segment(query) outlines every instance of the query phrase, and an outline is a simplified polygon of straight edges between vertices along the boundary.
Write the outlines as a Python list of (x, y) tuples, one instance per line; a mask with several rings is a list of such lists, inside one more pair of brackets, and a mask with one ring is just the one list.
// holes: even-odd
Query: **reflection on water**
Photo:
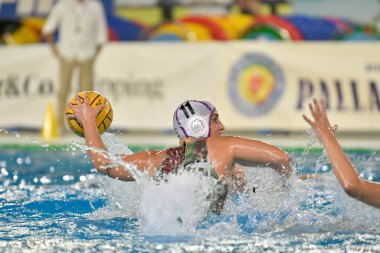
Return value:
[[(206, 198), (214, 182), (195, 174), (173, 175), (167, 184), (158, 185), (142, 176), (139, 182), (125, 183), (94, 173), (90, 159), (76, 145), (65, 150), (56, 151), (50, 148), (35, 150), (7, 149), (0, 152), (0, 248), (6, 248), (8, 252), (20, 252), (20, 248), (43, 252), (75, 250), (84, 252), (107, 251), (147, 252), (156, 251), (189, 252), (210, 251), (215, 252), (284, 251), (305, 251), (339, 249), (357, 251), (380, 251), (380, 215), (378, 210), (348, 197), (339, 186), (327, 162), (326, 156), (319, 152), (291, 152), (298, 175), (305, 173), (322, 173), (318, 179), (300, 180), (295, 176), (285, 187), (278, 175), (268, 168), (245, 168), (248, 183), (243, 193), (230, 192), (222, 216), (207, 214), (208, 203)], [(348, 154), (364, 178), (380, 182), (380, 156), (378, 152), (357, 152)], [(105, 141), (114, 154), (131, 152), (125, 145), (119, 142), (111, 135), (105, 135)]]

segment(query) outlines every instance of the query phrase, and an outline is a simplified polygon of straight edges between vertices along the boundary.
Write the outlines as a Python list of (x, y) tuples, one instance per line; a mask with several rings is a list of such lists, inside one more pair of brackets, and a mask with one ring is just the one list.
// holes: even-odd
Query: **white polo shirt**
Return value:
[(71, 59), (84, 60), (93, 57), (95, 53), (97, 45), (105, 44), (108, 36), (105, 15), (102, 3), (96, 0), (84, 0), (82, 3), (76, 0), (60, 0), (53, 7), (41, 33), (46, 34), (54, 32), (58, 29), (58, 48), (61, 55), (66, 58)]

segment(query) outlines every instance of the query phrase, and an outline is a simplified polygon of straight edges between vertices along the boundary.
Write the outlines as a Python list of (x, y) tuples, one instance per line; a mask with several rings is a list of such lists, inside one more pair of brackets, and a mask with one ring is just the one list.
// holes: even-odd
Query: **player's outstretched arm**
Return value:
[[(110, 170), (113, 170), (111, 164), (112, 163), (108, 156), (109, 155), (103, 142), (98, 131), (96, 124), (96, 118), (99, 112), (100, 112), (104, 105), (100, 105), (94, 108), (88, 102), (88, 93), (87, 92), (82, 103), (78, 95), (76, 97), (76, 105), (69, 104), (74, 113), (71, 117), (77, 118), (81, 123), (84, 129), (85, 140), (88, 147), (88, 152), (92, 159), (94, 165), (98, 171), (104, 174), (109, 174)], [(130, 175), (124, 170), (120, 169), (117, 171), (124, 171), (125, 175), (119, 175), (121, 179), (129, 180)]]
[[(103, 107), (105, 105), (100, 105), (94, 108), (88, 102), (88, 93), (86, 93), (83, 104), (78, 96), (76, 98), (76, 105), (69, 105), (74, 112), (73, 117), (77, 118), (81, 123), (84, 129), (85, 139), (87, 146), (89, 147), (88, 152), (92, 159), (95, 167), (100, 172), (114, 178), (125, 181), (131, 181), (135, 179), (132, 176), (122, 165), (117, 165), (112, 162), (98, 131), (96, 124), (96, 118), (99, 112)], [(156, 154), (152, 151), (146, 151), (137, 153), (123, 157), (123, 160), (134, 165), (139, 169), (143, 170), (152, 168), (147, 165), (147, 162), (152, 161), (151, 156)]]
[(326, 150), (334, 172), (340, 184), (348, 195), (359, 200), (376, 207), (380, 207), (380, 184), (367, 181), (360, 178), (355, 169), (339, 144), (333, 133), (333, 129), (330, 125), (325, 109), (324, 102), (313, 99), (313, 103), (309, 103), (309, 109), (314, 120), (309, 119), (307, 116), (303, 115), (303, 117), (313, 128), (317, 136), (324, 146)]
[(284, 175), (290, 176), (293, 170), (291, 164), (291, 157), (287, 153), (280, 149), (272, 145), (259, 141), (246, 138), (231, 136), (224, 137), (220, 137), (220, 144), (213, 145), (217, 149), (223, 149), (223, 152), (227, 152), (226, 157), (232, 157), (233, 161), (246, 166), (265, 165), (274, 168), (279, 174)]

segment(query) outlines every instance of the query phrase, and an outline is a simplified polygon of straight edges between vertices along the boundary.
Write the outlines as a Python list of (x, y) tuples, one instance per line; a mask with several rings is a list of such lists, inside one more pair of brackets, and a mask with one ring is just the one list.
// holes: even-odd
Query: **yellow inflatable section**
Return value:
[(11, 33), (4, 34), (3, 37), (4, 42), (9, 45), (18, 44), (38, 43), (41, 39), (41, 33), (45, 20), (41, 18), (28, 17), (30, 18), (25, 18), (21, 20), (21, 25), (15, 32)]
[(226, 18), (237, 34), (237, 38), (242, 38), (243, 34), (245, 34), (247, 30), (251, 27), (254, 21), (254, 17), (250, 15), (242, 14), (234, 14), (226, 16)]
[(230, 15), (226, 16), (212, 16), (211, 19), (219, 25), (225, 31), (228, 36), (229, 39), (232, 40), (239, 39), (245, 30), (251, 25), (253, 20), (252, 16), (246, 15)]

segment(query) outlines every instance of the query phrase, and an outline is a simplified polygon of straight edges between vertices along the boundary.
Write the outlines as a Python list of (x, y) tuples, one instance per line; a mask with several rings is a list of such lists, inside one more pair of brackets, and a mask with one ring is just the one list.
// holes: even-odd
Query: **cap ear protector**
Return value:
[(209, 124), (203, 117), (197, 115), (193, 115), (193, 116), (189, 118), (187, 125), (188, 125), (188, 134), (193, 137), (208, 137), (209, 131), (208, 132)]
[(206, 101), (189, 100), (182, 103), (175, 111), (173, 118), (173, 127), (179, 139), (190, 137), (200, 138), (201, 137), (210, 137), (210, 125), (212, 116), (215, 110), (215, 106), (210, 103)]

